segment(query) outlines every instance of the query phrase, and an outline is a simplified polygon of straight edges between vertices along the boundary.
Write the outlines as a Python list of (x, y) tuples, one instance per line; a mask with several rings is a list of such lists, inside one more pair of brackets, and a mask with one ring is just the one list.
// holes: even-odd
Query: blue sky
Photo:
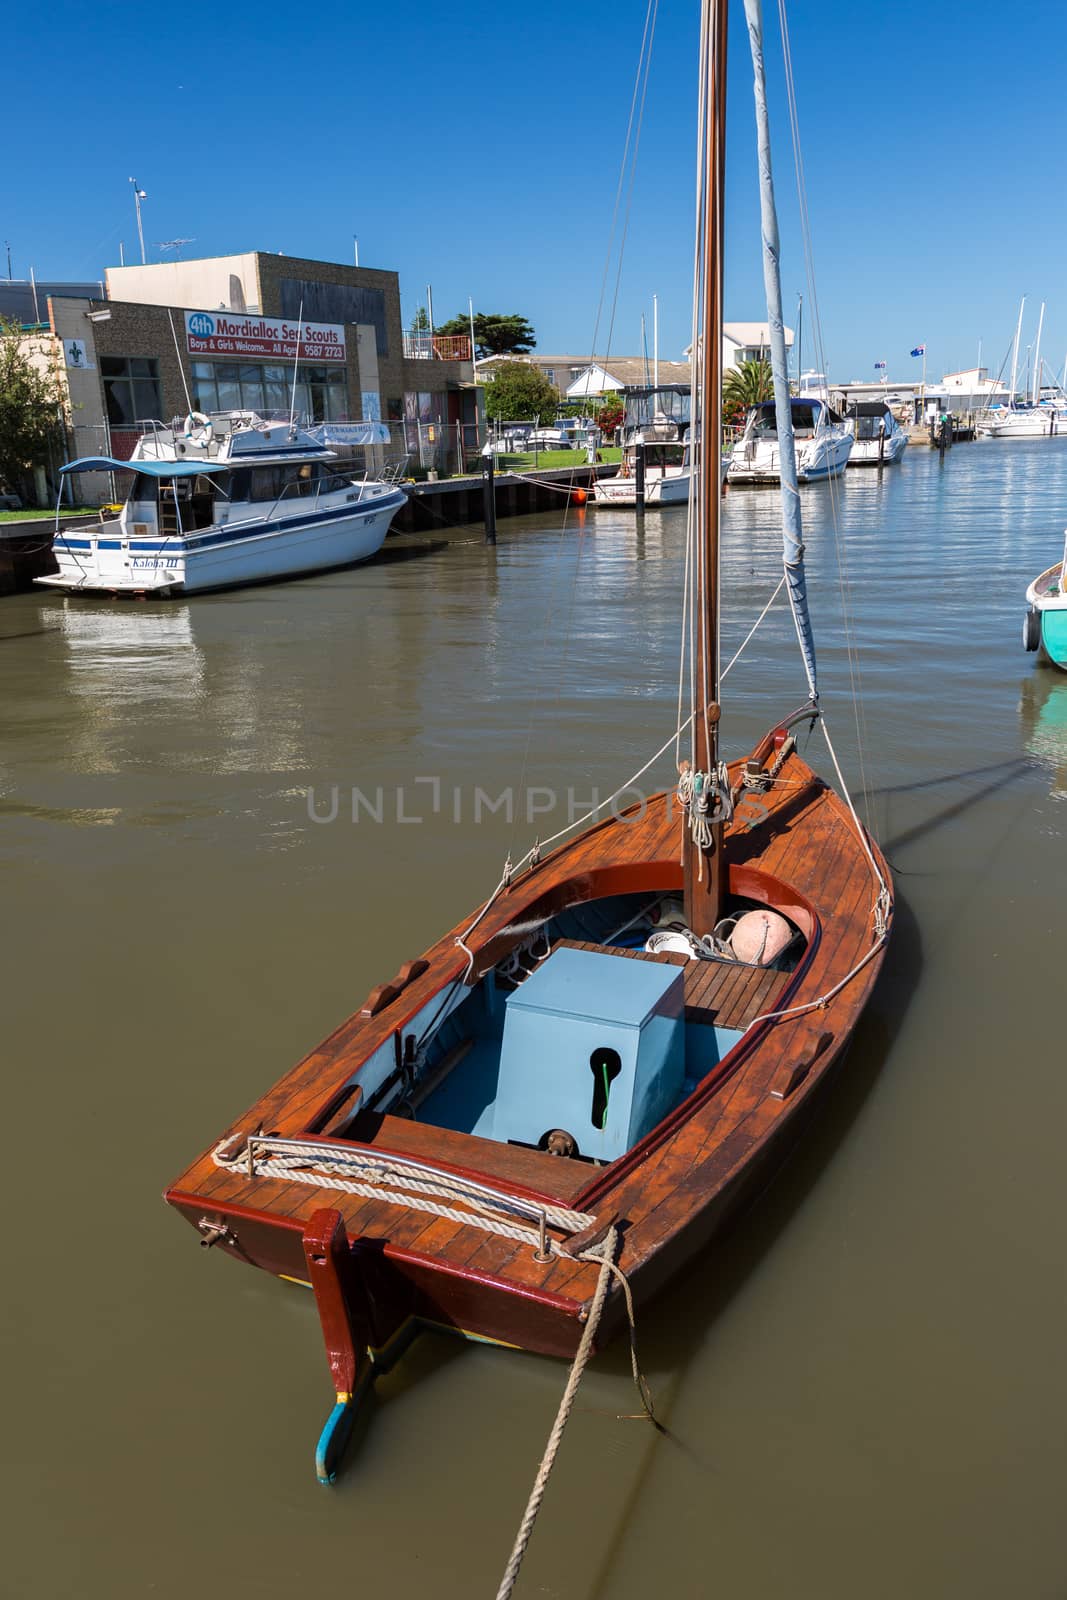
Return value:
[[(33, 19), (23, 7), (7, 37), (6, 127), (25, 132), (21, 160), (9, 145), (0, 213), (16, 276), (91, 278), (137, 249), (129, 175), (144, 187), (148, 259), (159, 259), (158, 241), (192, 235), (187, 255), (259, 249), (348, 261), (358, 233), (361, 264), (399, 270), (407, 317), (432, 283), (437, 321), (467, 306), (527, 314), (543, 351), (583, 353), (590, 346), (645, 7), (644, 0), (617, 0), (613, 6), (357, 6), (325, 0), (304, 12), (277, 3), (181, 12), (120, 3), (94, 10), (62, 0)], [(925, 341), (931, 375), (983, 360), (996, 371), (1012, 337), (1020, 295), (1028, 295), (1022, 347), (1033, 340), (1040, 300), (1048, 300), (1042, 351), (1058, 370), (1067, 348), (1067, 232), (1062, 183), (1067, 11), (1060, 0), (1006, 8), (1001, 0), (933, 6), (926, 1), (791, 0), (790, 21), (824, 340), (833, 377), (873, 376), (874, 361), (887, 359), (891, 378), (917, 375), (908, 350)], [(659, 295), (661, 355), (677, 356), (688, 341), (696, 2), (661, 1), (612, 350), (638, 353), (641, 315)], [(733, 0), (727, 196), (727, 318), (763, 318), (749, 53), (739, 0)], [(805, 286), (773, 0), (766, 0), (786, 307)]]

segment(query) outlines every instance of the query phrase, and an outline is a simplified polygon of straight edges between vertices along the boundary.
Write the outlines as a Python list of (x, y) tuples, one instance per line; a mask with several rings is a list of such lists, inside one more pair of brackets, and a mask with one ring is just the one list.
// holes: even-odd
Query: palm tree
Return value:
[(743, 362), (726, 373), (723, 385), (723, 404), (724, 420), (731, 422), (739, 421), (748, 407), (773, 399), (773, 382), (771, 366), (766, 360), (757, 359)]

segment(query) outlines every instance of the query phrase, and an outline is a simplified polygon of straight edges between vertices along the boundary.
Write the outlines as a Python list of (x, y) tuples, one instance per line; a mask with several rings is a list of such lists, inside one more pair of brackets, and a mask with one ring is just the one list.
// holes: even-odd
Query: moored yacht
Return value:
[(638, 491), (638, 446), (644, 447), (644, 504), (649, 507), (687, 503), (691, 476), (689, 459), (690, 387), (686, 384), (673, 384), (627, 391), (622, 432), (622, 459), (618, 475), (597, 481), (594, 490), (595, 504), (636, 507)]
[(1067, 411), (1055, 405), (1043, 401), (1037, 404), (1029, 404), (1005, 408), (997, 412), (991, 412), (988, 420), (982, 430), (987, 436), (995, 438), (1024, 438), (1058, 436), (1067, 435)]
[(848, 461), (848, 466), (881, 465), (899, 462), (908, 444), (908, 433), (900, 426), (885, 400), (854, 401), (846, 408), (845, 417), (853, 426), (854, 435), (852, 448)]
[[(836, 476), (845, 470), (853, 444), (852, 426), (822, 398), (812, 395), (791, 398), (790, 407), (796, 444), (797, 482), (809, 482)], [(780, 482), (780, 452), (775, 404), (769, 401), (750, 408), (742, 436), (732, 449), (727, 482), (774, 483)]]
[[(326, 445), (327, 433), (312, 433), (288, 420), (269, 421), (250, 411), (210, 415), (193, 413), (181, 424), (148, 423), (129, 461), (100, 455), (71, 461), (60, 470), (67, 480), (76, 472), (128, 472), (135, 475), (119, 516), (73, 530), (56, 528), (53, 548), (59, 572), (37, 582), (68, 591), (168, 595), (243, 585), (356, 563), (376, 554), (405, 495), (396, 484), (334, 471), (335, 452)], [(347, 426), (347, 444), (380, 444), (388, 440), (387, 429), (372, 423)]]

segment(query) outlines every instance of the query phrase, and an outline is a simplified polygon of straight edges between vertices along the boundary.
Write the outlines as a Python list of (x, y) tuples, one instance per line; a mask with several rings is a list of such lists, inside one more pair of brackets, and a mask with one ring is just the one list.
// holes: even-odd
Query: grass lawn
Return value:
[[(53, 520), (55, 515), (54, 509), (29, 508), (21, 511), (0, 511), (0, 523), (29, 521), (34, 520)], [(95, 515), (98, 509), (94, 507), (65, 507), (61, 515)]]
[[(535, 457), (534, 452), (524, 452), (496, 457), (497, 467), (501, 470), (521, 472), (536, 467), (541, 470), (586, 465), (586, 450), (581, 449), (540, 450)], [(617, 447), (602, 447), (599, 453), (603, 463), (618, 463), (621, 459), (621, 449)]]

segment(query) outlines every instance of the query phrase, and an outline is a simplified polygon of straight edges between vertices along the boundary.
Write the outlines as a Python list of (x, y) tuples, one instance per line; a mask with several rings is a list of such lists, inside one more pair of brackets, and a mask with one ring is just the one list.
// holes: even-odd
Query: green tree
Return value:
[(555, 417), (560, 398), (557, 390), (538, 369), (523, 361), (510, 361), (498, 367), (493, 377), (485, 386), (486, 414), (490, 420), (504, 422), (536, 418), (543, 423), (551, 422)]
[[(525, 318), (517, 314), (490, 314), (475, 312), (473, 319), (476, 357), (503, 354), (527, 354), (536, 346), (535, 330)], [(470, 335), (471, 320), (468, 314), (460, 314), (437, 327), (435, 331), (443, 335)]]
[(429, 332), (430, 326), (428, 313), (426, 307), (420, 305), (417, 309), (414, 316), (411, 329), (415, 332)]
[(749, 360), (727, 371), (723, 385), (723, 405), (724, 421), (731, 422), (739, 421), (750, 406), (773, 399), (773, 380), (771, 365), (763, 360)]
[(0, 478), (32, 503), (33, 497), (33, 468), (48, 466), (51, 446), (59, 443), (62, 391), (55, 371), (42, 371), (30, 361), (24, 349), (22, 331), (18, 324), (0, 319)]

